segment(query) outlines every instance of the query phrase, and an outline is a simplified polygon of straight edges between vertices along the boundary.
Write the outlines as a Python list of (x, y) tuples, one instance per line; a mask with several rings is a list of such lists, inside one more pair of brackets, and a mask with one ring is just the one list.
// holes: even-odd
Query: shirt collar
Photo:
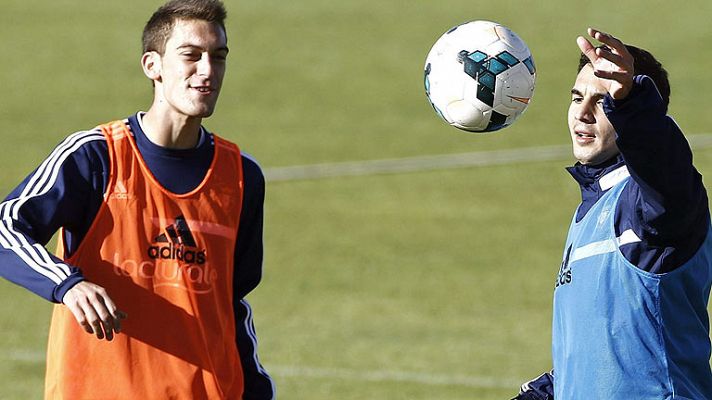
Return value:
[(630, 176), (630, 174), (626, 166), (623, 165), (611, 171), (606, 173), (599, 178), (598, 182), (602, 191), (606, 191), (611, 188), (615, 186), (619, 183), (625, 179)]
[(629, 173), (622, 156), (620, 154), (600, 164), (594, 165), (582, 164), (577, 162), (574, 166), (566, 168), (567, 170), (583, 189), (593, 190), (602, 192), (606, 191), (629, 176)]

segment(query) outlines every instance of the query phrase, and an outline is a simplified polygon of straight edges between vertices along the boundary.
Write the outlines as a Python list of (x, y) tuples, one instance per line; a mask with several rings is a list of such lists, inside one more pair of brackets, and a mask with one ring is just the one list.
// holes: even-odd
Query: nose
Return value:
[(210, 77), (213, 68), (212, 64), (212, 60), (207, 52), (202, 53), (201, 59), (198, 61), (197, 68), (197, 74), (200, 76)]
[(594, 113), (594, 108), (590, 103), (590, 101), (585, 101), (578, 105), (575, 111), (574, 115), (576, 119), (582, 122), (589, 123), (595, 123), (596, 119)]

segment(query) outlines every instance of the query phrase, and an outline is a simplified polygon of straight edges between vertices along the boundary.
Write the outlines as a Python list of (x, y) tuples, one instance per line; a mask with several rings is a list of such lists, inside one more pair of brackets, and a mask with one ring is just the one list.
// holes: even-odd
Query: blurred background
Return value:
[[(580, 197), (576, 184), (562, 168), (574, 162), (566, 149), (570, 145), (565, 118), (579, 55), (574, 39), (592, 25), (653, 52), (669, 71), (672, 91), (670, 112), (694, 143), (703, 143), (710, 131), (712, 43), (712, 1), (692, 0), (681, 5), (659, 0), (577, 2), (565, 1), (381, 1), (371, 0), (227, 1), (230, 62), (217, 111), (204, 125), (235, 142), (259, 160), (268, 178), (265, 217), (264, 281), (248, 298), (254, 308), (261, 360), (276, 381), (279, 399), (509, 399), (523, 382), (550, 368), (551, 299), (568, 223)], [(149, 108), (153, 92), (139, 65), (142, 26), (162, 1), (84, 2), (64, 0), (1, 0), (0, 131), (4, 151), (0, 159), (0, 193), (2, 198), (68, 134)], [(537, 86), (529, 110), (512, 126), (496, 134), (474, 136), (449, 127), (436, 116), (423, 94), (423, 63), (432, 43), (451, 26), (475, 19), (494, 20), (511, 28), (529, 44), (537, 66)], [(5, 281), (0, 282), (0, 399), (41, 399), (48, 319), (52, 307), (47, 302)], [(516, 160), (493, 162), (478, 166), (315, 178), (276, 179), (278, 168), (320, 164), (328, 171), (336, 163), (474, 153), (474, 160), (513, 151), (524, 155)], [(704, 177), (712, 175), (712, 148), (695, 145), (695, 163)]]

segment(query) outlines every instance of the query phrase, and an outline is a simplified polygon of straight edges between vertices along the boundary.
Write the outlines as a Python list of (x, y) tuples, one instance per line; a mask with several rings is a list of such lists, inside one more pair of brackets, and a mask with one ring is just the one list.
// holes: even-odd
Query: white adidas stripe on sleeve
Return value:
[(271, 377), (264, 368), (261, 364), (259, 360), (257, 350), (258, 344), (252, 316), (252, 311), (251, 307), (247, 301), (241, 298), (240, 303), (244, 305), (247, 311), (247, 315), (244, 322), (244, 325), (253, 346), (252, 358), (259, 373), (265, 377), (270, 381), (272, 387), (272, 391), (273, 397), (276, 392), (274, 382)]
[(49, 192), (56, 183), (63, 162), (75, 151), (88, 142), (105, 139), (99, 128), (94, 130), (78, 132), (68, 137), (56, 147), (37, 169), (27, 182), (25, 187), (17, 198), (0, 203), (0, 245), (14, 252), (32, 269), (38, 273), (52, 280), (55, 284), (59, 284), (70, 275), (70, 269), (66, 264), (54, 262), (45, 248), (38, 244), (31, 244), (24, 235), (16, 230), (14, 224), (18, 217), (21, 207), (31, 198), (41, 196)]

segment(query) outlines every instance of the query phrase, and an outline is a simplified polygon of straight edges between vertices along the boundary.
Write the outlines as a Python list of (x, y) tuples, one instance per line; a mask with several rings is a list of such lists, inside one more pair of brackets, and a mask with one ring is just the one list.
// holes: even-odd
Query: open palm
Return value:
[(634, 69), (634, 58), (629, 52), (624, 44), (618, 39), (609, 34), (590, 28), (589, 27), (588, 33), (591, 37), (599, 41), (606, 46), (598, 47), (594, 47), (588, 39), (581, 36), (577, 37), (577, 43), (581, 51), (590, 61), (594, 71), (594, 75), (602, 79), (605, 86), (611, 96), (615, 99), (622, 99), (626, 97), (630, 91), (633, 83)]

